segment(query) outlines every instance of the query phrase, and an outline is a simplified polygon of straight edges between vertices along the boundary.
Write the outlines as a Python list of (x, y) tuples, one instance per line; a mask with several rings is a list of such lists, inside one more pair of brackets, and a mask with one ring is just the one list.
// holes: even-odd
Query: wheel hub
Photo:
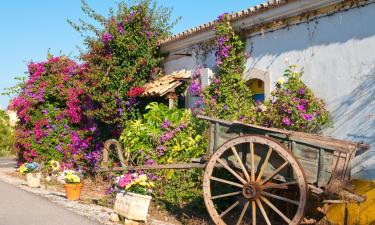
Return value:
[(245, 198), (250, 199), (255, 199), (259, 197), (260, 193), (260, 185), (255, 182), (250, 182), (246, 184), (243, 187), (242, 193)]

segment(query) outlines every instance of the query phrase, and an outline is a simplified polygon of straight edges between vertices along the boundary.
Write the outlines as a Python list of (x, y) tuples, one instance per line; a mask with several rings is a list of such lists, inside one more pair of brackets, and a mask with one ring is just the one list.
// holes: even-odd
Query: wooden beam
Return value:
[(168, 169), (184, 169), (201, 168), (205, 168), (206, 164), (204, 163), (179, 163), (177, 164), (173, 164), (157, 165), (153, 165), (133, 166), (122, 167), (104, 168), (100, 168), (97, 172), (119, 171), (134, 170), (149, 170)]

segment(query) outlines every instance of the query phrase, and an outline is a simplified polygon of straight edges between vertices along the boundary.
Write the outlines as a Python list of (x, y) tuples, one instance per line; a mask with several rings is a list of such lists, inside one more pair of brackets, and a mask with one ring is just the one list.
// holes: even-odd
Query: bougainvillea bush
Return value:
[(217, 71), (211, 83), (205, 90), (205, 102), (207, 114), (210, 116), (231, 120), (255, 120), (255, 113), (256, 111), (250, 88), (246, 85), (242, 75), (244, 68), (245, 57), (244, 50), (244, 44), (235, 33), (229, 22), (229, 14), (224, 14), (218, 17), (215, 27), (215, 51)]
[(154, 5), (153, 1), (145, 0), (126, 4), (123, 2), (119, 2), (117, 10), (110, 10), (109, 18), (102, 16), (94, 11), (83, 1), (83, 11), (101, 26), (98, 28), (85, 22), (79, 25), (70, 22), (75, 29), (84, 35), (88, 33), (94, 35), (86, 36), (85, 43), (88, 50), (82, 54), (82, 60), (88, 63), (88, 85), (85, 89), (91, 98), (93, 107), (88, 109), (87, 113), (103, 124), (104, 124), (110, 137), (118, 137), (123, 123), (134, 115), (134, 111), (140, 103), (139, 96), (145, 91), (140, 87), (151, 79), (157, 77), (161, 71), (160, 66), (162, 58), (158, 54), (158, 41), (168, 36), (173, 23), (170, 23), (170, 9)]
[(271, 95), (271, 100), (264, 103), (253, 101), (251, 90), (245, 83), (242, 77), (244, 69), (245, 56), (244, 51), (244, 44), (234, 32), (229, 20), (228, 14), (224, 14), (218, 17), (215, 27), (215, 51), (217, 71), (209, 86), (204, 91), (200, 86), (200, 67), (196, 68), (190, 90), (190, 93), (195, 96), (204, 97), (204, 101), (197, 101), (194, 110), (198, 113), (205, 113), (210, 116), (222, 119), (233, 120), (239, 120), (247, 123), (298, 131), (309, 132), (315, 133), (320, 131), (326, 126), (330, 124), (330, 115), (323, 100), (315, 97), (312, 91), (301, 81), (302, 71), (297, 71), (295, 66), (289, 67), (285, 72), (282, 79), (276, 85), (275, 91)]
[(87, 100), (84, 91), (87, 80), (84, 74), (87, 69), (87, 64), (78, 64), (64, 56), (62, 57), (50, 57), (46, 62), (32, 63), (28, 64), (28, 78), (25, 82), (18, 96), (11, 101), (9, 108), (16, 111), (19, 119), (16, 135), (17, 142), (16, 146), (20, 162), (43, 161), (55, 160), (62, 161), (66, 167), (77, 167), (83, 164), (95, 164), (98, 159), (97, 151), (101, 146), (93, 146), (93, 134), (96, 129), (95, 124), (85, 116), (83, 112), (89, 106), (86, 104)]
[(315, 133), (318, 132), (323, 128), (329, 125), (331, 120), (330, 115), (323, 100), (318, 98), (313, 94), (312, 90), (305, 85), (301, 80), (301, 76), (303, 75), (303, 70), (297, 70), (296, 66), (293, 65), (286, 69), (283, 76), (276, 85), (276, 89), (271, 94), (271, 99), (263, 104), (258, 104), (258, 111), (260, 114), (260, 123), (265, 126), (282, 128), (291, 130)]

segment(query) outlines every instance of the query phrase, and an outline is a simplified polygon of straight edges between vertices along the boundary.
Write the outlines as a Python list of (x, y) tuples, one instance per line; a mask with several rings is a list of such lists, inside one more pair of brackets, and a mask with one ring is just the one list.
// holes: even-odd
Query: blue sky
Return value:
[[(13, 86), (15, 83), (14, 77), (23, 75), (26, 70), (26, 64), (31, 61), (41, 61), (45, 59), (49, 49), (53, 55), (58, 55), (62, 53), (74, 57), (78, 54), (77, 46), (82, 46), (82, 37), (66, 23), (67, 18), (77, 22), (79, 18), (85, 18), (80, 8), (81, 5), (80, 0), (70, 0), (66, 1), (58, 0), (35, 0), (31, 1), (27, 0), (1, 0), (0, 7), (0, 92), (6, 87)], [(165, 6), (174, 7), (172, 18), (182, 17), (179, 23), (173, 30), (174, 34), (215, 19), (218, 15), (224, 12), (235, 12), (263, 2), (262, 0), (252, 0), (248, 1), (242, 0), (157, 0), (158, 3)], [(109, 7), (115, 6), (115, 1), (105, 0), (87, 0), (90, 6), (104, 15), (107, 14)], [(0, 96), (0, 104), (3, 108), (7, 107), (9, 100), (8, 96)]]

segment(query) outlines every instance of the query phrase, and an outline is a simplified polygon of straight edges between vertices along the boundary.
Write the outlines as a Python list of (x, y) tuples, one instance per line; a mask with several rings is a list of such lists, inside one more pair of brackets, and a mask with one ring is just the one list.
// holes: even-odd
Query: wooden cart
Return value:
[[(148, 166), (128, 166), (120, 147), (115, 140), (106, 141), (103, 158), (103, 165), (107, 165), (109, 147), (113, 144), (118, 145), (118, 152), (122, 166), (110, 170), (168, 169), (180, 169), (201, 168), (205, 169), (203, 182), (204, 200), (207, 209), (213, 221), (217, 224), (300, 224), (303, 220), (309, 192), (324, 196), (327, 203), (333, 203), (349, 201), (364, 202), (365, 198), (352, 193), (346, 189), (347, 182), (350, 178), (350, 161), (355, 155), (358, 149), (363, 151), (369, 148), (366, 145), (309, 134), (228, 121), (198, 115), (198, 117), (209, 122), (209, 145), (206, 155), (201, 159), (195, 159), (190, 163)], [(101, 171), (109, 171), (109, 168), (103, 167)]]

